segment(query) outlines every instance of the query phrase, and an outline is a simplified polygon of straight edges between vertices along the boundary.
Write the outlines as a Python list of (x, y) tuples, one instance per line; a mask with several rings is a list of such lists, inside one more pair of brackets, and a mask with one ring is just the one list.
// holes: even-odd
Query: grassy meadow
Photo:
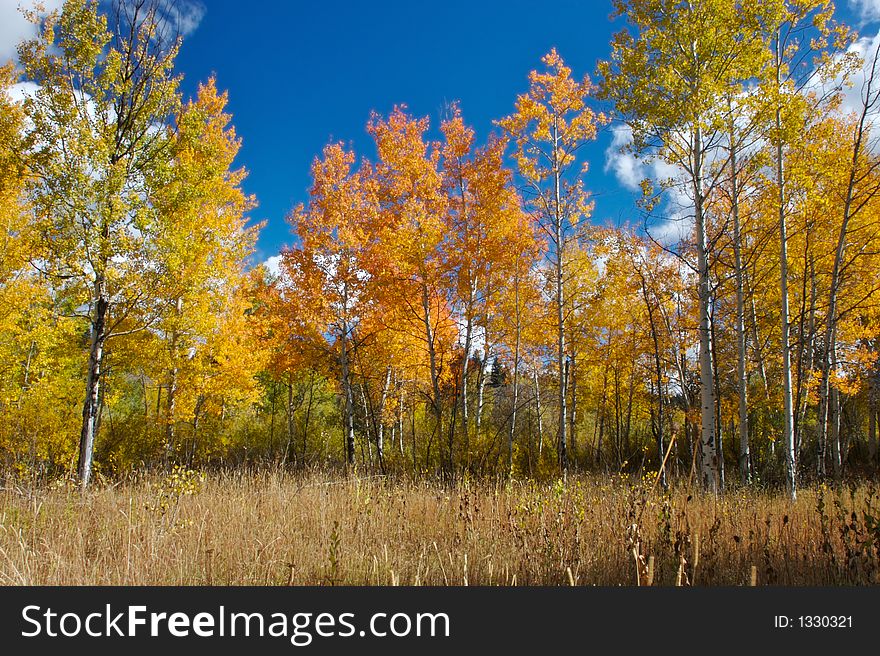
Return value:
[(327, 473), (237, 472), (205, 474), (181, 469), (96, 487), (83, 495), (73, 483), (30, 488), (7, 482), (0, 494), (0, 583), (10, 585), (826, 585), (859, 585), (880, 583), (880, 497), (874, 483), (802, 489), (794, 503), (782, 493), (736, 489), (716, 498), (687, 490), (682, 483), (665, 491), (650, 478), (570, 476), (566, 482), (435, 483)]

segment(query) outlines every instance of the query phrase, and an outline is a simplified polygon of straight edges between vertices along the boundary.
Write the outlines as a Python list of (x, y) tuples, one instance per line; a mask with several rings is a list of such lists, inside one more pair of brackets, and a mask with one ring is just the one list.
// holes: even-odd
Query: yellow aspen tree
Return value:
[(707, 200), (720, 177), (709, 165), (723, 141), (723, 106), (731, 80), (749, 79), (757, 74), (761, 41), (750, 37), (757, 21), (751, 5), (728, 0), (616, 0), (616, 14), (626, 19), (627, 27), (613, 36), (611, 60), (599, 64), (604, 79), (603, 96), (614, 101), (618, 115), (632, 128), (635, 148), (638, 152), (655, 156), (680, 170), (693, 206), (694, 235), (693, 242), (696, 253), (697, 295), (699, 302), (699, 350), (701, 427), (700, 450), (700, 479), (707, 490), (715, 492), (719, 489), (719, 447), (717, 443), (715, 384), (712, 357), (710, 250), (713, 241), (707, 234)]
[(33, 158), (27, 191), (44, 240), (46, 273), (58, 282), (59, 295), (70, 299), (90, 333), (77, 472), (84, 489), (91, 479), (94, 445), (100, 413), (105, 352), (112, 338), (148, 327), (155, 319), (149, 292), (156, 286), (152, 268), (146, 264), (159, 218), (147, 201), (149, 172), (165, 155), (170, 136), (162, 128), (179, 106), (178, 78), (172, 70), (179, 43), (167, 41), (158, 0), (127, 4), (108, 21), (95, 0), (68, 0), (61, 11), (44, 18), (28, 14), (39, 27), (39, 37), (19, 45), (19, 58), (26, 78), (40, 86), (24, 103)]
[(228, 100), (227, 94), (218, 92), (215, 79), (199, 86), (195, 98), (184, 105), (177, 118), (165, 165), (157, 170), (152, 201), (161, 217), (156, 236), (156, 259), (160, 274), (161, 315), (155, 326), (164, 343), (165, 408), (166, 458), (176, 446), (177, 400), (181, 373), (217, 326), (229, 296), (242, 282), (248, 257), (253, 253), (258, 226), (247, 226), (245, 213), (255, 206), (255, 201), (241, 190), (247, 171), (232, 168), (241, 143), (230, 123), (231, 117), (225, 110)]
[[(790, 206), (789, 192), (786, 188), (785, 161), (786, 150), (799, 136), (807, 113), (818, 110), (816, 93), (806, 93), (818, 83), (831, 79), (848, 65), (847, 57), (835, 57), (835, 53), (842, 53), (851, 38), (851, 32), (833, 20), (834, 4), (827, 0), (767, 0), (768, 20), (764, 21), (762, 35), (772, 55), (770, 65), (762, 72), (760, 89), (772, 114), (769, 130), (776, 180), (776, 207), (778, 220), (781, 314), (780, 318), (784, 413), (783, 440), (786, 481), (791, 497), (796, 498), (797, 471), (796, 436), (794, 432), (794, 406), (791, 375), (787, 214)], [(824, 421), (820, 421), (819, 443), (820, 469), (824, 466)], [(826, 354), (832, 350), (827, 342), (823, 347)]]
[(24, 143), (24, 114), (20, 103), (14, 100), (10, 92), (14, 79), (14, 68), (10, 65), (0, 68), (0, 418), (0, 461), (6, 469), (24, 476), (67, 471), (73, 454), (75, 413), (57, 400), (79, 392), (79, 366), (74, 356), (78, 339), (75, 323), (53, 313), (52, 292), (45, 277), (38, 270), (40, 255), (39, 236), (32, 222), (24, 194), (29, 161)]
[(532, 71), (529, 76), (530, 87), (528, 92), (517, 97), (515, 113), (497, 122), (515, 143), (514, 157), (520, 176), (525, 184), (523, 193), (527, 208), (549, 237), (554, 299), (556, 314), (556, 373), (558, 392), (557, 454), (560, 470), (565, 473), (568, 468), (568, 427), (566, 365), (567, 356), (565, 319), (567, 299), (565, 262), (567, 250), (592, 212), (592, 205), (584, 188), (582, 176), (586, 169), (586, 163), (578, 164), (578, 150), (596, 137), (597, 125), (604, 123), (604, 117), (586, 106), (593, 87), (588, 75), (580, 80), (573, 78), (571, 70), (554, 49), (541, 59), (547, 71)]

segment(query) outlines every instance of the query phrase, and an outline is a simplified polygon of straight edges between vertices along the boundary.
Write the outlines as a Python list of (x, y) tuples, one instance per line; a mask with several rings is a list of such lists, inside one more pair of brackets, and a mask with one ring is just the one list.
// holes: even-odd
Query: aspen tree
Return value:
[(162, 128), (179, 106), (178, 78), (172, 70), (179, 43), (162, 17), (158, 0), (134, 2), (116, 1), (108, 19), (95, 0), (68, 0), (61, 11), (42, 18), (32, 12), (27, 16), (40, 27), (39, 37), (19, 45), (19, 57), (26, 78), (40, 86), (24, 103), (34, 151), (28, 192), (45, 237), (47, 273), (62, 284), (58, 288), (79, 307), (90, 334), (77, 473), (84, 489), (91, 479), (94, 444), (100, 415), (106, 351), (112, 338), (148, 327), (156, 318), (148, 298), (156, 283), (148, 262), (152, 238), (161, 220), (147, 200), (149, 172), (166, 156), (170, 135)]
[(682, 173), (693, 208), (694, 231), (693, 242), (696, 253), (697, 295), (699, 302), (699, 350), (701, 429), (700, 445), (701, 481), (706, 490), (718, 491), (719, 479), (715, 386), (712, 356), (710, 313), (712, 286), (710, 279), (710, 252), (715, 240), (707, 234), (708, 201), (721, 176), (711, 165), (720, 155), (723, 131), (722, 108), (731, 79), (747, 79), (753, 75), (761, 43), (748, 36), (754, 23), (749, 6), (730, 0), (691, 0), (684, 2), (669, 0), (618, 0), (615, 4), (617, 14), (626, 20), (628, 26), (613, 37), (611, 59), (599, 65), (604, 81), (603, 96), (614, 101), (621, 119), (632, 128), (636, 152), (651, 154), (678, 168)]
[(566, 259), (572, 240), (579, 231), (583, 232), (582, 222), (590, 217), (593, 205), (583, 187), (582, 175), (586, 170), (586, 164), (577, 167), (578, 151), (583, 144), (595, 139), (598, 125), (604, 123), (604, 116), (587, 107), (587, 101), (594, 88), (588, 76), (577, 81), (555, 49), (542, 59), (546, 72), (532, 71), (529, 76), (530, 87), (528, 92), (519, 96), (516, 102), (516, 112), (498, 122), (515, 144), (514, 159), (526, 188), (524, 193), (527, 207), (549, 238), (554, 303), (556, 314), (556, 373), (558, 392), (557, 452), (560, 470), (565, 473), (569, 467), (566, 363), (568, 355), (566, 343), (566, 309), (567, 303), (566, 274)]

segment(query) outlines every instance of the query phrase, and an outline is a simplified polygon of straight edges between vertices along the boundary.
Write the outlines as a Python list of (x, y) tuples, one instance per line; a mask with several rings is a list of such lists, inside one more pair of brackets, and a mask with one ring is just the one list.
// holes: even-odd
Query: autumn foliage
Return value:
[[(241, 143), (215, 79), (206, 80), (191, 99), (183, 99), (173, 63), (180, 43), (165, 41), (150, 2), (127, 25), (114, 23), (93, 0), (68, 0), (61, 11), (36, 20), (41, 34), (19, 47), (19, 67), (0, 68), (0, 463), (6, 476), (88, 480), (179, 464), (341, 468), (453, 481), (477, 477), (547, 478), (572, 471), (645, 472), (664, 487), (673, 477), (719, 491), (733, 482), (786, 484), (791, 492), (808, 479), (876, 471), (880, 373), (880, 170), (872, 122), (879, 100), (870, 55), (855, 57), (852, 37), (822, 2), (616, 2), (624, 26), (594, 78), (575, 75), (555, 49), (547, 54), (491, 134), (477, 134), (456, 102), (435, 123), (403, 106), (364, 118), (375, 147), (372, 158), (332, 141), (313, 159), (308, 197), (287, 216), (293, 239), (273, 272), (253, 261), (259, 228), (248, 218), (257, 201), (242, 190), (248, 172), (236, 163)], [(594, 218), (584, 148), (610, 124), (633, 135), (626, 147), (644, 162), (660, 162), (670, 178), (645, 180), (627, 223), (611, 225)], [(846, 80), (862, 83), (862, 107), (842, 103)], [(23, 100), (12, 100), (12, 85), (25, 78), (40, 86)], [(801, 79), (792, 62), (808, 57), (816, 78)], [(679, 220), (675, 239), (659, 233)]]

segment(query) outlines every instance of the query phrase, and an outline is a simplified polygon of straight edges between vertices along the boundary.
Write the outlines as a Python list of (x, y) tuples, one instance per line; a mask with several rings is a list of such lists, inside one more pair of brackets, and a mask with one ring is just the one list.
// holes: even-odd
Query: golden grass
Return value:
[(641, 584), (749, 585), (754, 574), (757, 584), (820, 585), (880, 583), (880, 502), (871, 484), (837, 490), (818, 488), (801, 490), (796, 504), (779, 494), (735, 490), (717, 499), (676, 489), (667, 494), (643, 482), (626, 478), (570, 477), (567, 483), (461, 483), (453, 488), (434, 483), (277, 472), (213, 474), (205, 477), (179, 470), (171, 475), (106, 486), (83, 495), (70, 485), (29, 490), (9, 485), (0, 493), (0, 583), (28, 585), (199, 585), (372, 584), (383, 585), (635, 585), (639, 571)]

